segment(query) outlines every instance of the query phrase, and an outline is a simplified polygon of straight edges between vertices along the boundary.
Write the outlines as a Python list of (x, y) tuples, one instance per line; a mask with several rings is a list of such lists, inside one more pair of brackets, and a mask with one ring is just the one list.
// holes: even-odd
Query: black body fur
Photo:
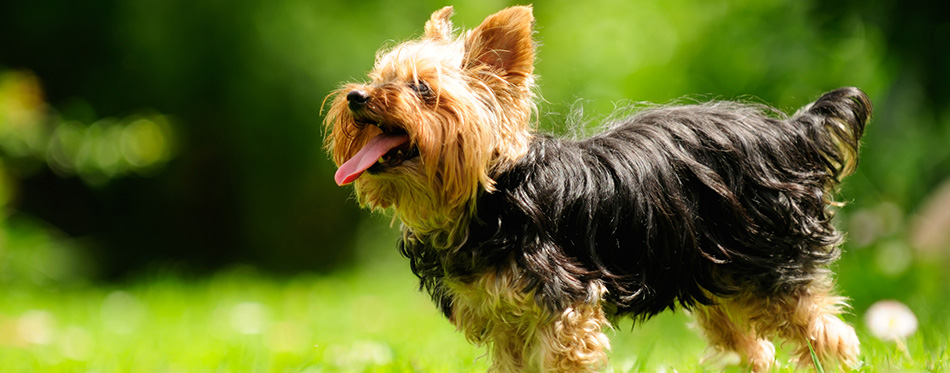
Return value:
[(708, 295), (726, 296), (745, 289), (766, 297), (798, 290), (839, 256), (840, 234), (833, 228), (828, 207), (837, 182), (855, 167), (859, 140), (872, 109), (866, 94), (855, 88), (843, 88), (828, 93), (790, 118), (766, 106), (726, 102), (650, 109), (609, 126), (604, 132), (580, 140), (536, 136), (527, 155), (496, 178), (496, 192), (480, 194), (466, 240), (453, 249), (435, 249), (407, 231), (399, 247), (410, 260), (412, 269), (447, 316), (451, 315), (452, 299), (442, 283), (447, 277), (463, 282), (515, 260), (530, 281), (529, 291), (537, 291), (539, 302), (555, 311), (590, 298), (588, 283), (599, 279), (608, 289), (606, 310), (613, 316), (630, 316), (643, 320), (668, 308), (711, 302)]

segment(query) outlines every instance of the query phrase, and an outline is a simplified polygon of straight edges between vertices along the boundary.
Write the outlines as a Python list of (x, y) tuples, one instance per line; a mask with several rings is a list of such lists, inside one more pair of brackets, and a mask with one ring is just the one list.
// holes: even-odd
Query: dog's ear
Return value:
[(532, 37), (534, 19), (531, 6), (515, 6), (500, 11), (488, 17), (476, 28), (470, 32), (465, 41), (466, 54), (465, 67), (469, 69), (479, 70), (487, 67), (493, 74), (516, 86), (524, 87), (530, 82), (534, 67), (535, 47)]
[(447, 40), (451, 39), (453, 28), (453, 26), (450, 19), (453, 14), (453, 6), (446, 6), (432, 14), (429, 21), (426, 22), (425, 27), (425, 37), (429, 39), (438, 40)]

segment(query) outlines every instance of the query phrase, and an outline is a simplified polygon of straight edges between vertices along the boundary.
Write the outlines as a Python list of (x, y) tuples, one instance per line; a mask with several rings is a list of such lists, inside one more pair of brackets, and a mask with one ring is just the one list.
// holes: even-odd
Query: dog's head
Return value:
[(393, 208), (397, 217), (417, 234), (452, 231), (473, 210), (472, 202), (479, 192), (493, 189), (492, 176), (527, 152), (530, 135), (534, 83), (533, 70), (535, 48), (532, 38), (533, 15), (530, 7), (520, 6), (503, 10), (486, 18), (477, 28), (455, 37), (451, 21), (452, 7), (446, 7), (432, 14), (422, 37), (379, 52), (368, 82), (346, 84), (331, 94), (332, 103), (325, 120), (329, 132), (325, 144), (338, 168), (335, 178), (339, 185), (354, 183), (360, 205), (374, 209)]

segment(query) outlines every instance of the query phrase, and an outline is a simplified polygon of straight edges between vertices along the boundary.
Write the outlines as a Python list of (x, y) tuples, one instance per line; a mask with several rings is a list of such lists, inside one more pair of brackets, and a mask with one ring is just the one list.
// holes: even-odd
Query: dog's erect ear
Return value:
[(453, 6), (447, 6), (431, 14), (431, 19), (425, 23), (425, 37), (429, 39), (438, 40), (449, 40), (452, 34), (453, 28), (450, 18), (453, 14)]
[(471, 31), (465, 41), (466, 53), (466, 68), (475, 69), (487, 67), (495, 74), (511, 84), (523, 87), (530, 81), (534, 66), (535, 48), (532, 38), (532, 28), (534, 21), (531, 6), (515, 6), (500, 11), (486, 18), (481, 25)]

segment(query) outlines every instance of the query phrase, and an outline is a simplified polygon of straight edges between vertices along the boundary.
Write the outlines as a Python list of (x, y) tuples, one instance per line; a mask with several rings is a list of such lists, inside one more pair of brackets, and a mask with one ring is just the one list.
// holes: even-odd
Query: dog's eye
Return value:
[(414, 92), (422, 97), (428, 97), (432, 95), (432, 90), (426, 82), (421, 80), (416, 81), (412, 82), (408, 85)]

